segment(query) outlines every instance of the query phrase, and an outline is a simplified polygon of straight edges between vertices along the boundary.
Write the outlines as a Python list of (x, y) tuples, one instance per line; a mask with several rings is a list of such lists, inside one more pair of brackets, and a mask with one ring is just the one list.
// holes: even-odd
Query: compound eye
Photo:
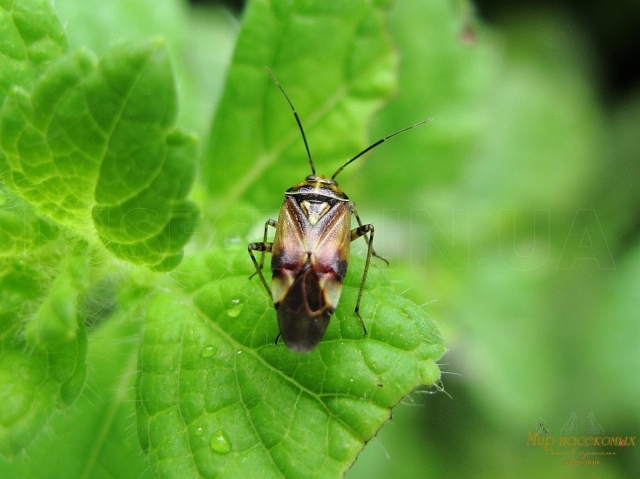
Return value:
[(310, 182), (314, 182), (318, 180), (318, 177), (315, 175), (310, 175), (306, 177), (306, 181)]

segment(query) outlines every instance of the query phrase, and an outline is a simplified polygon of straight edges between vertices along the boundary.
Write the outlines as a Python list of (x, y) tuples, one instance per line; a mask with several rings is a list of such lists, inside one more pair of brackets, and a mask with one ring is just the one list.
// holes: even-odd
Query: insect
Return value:
[(542, 418), (538, 418), (536, 425), (536, 429), (538, 433), (542, 434), (543, 432), (546, 436), (550, 436), (550, 432), (545, 426), (545, 422)]
[[(317, 175), (301, 121), (289, 97), (270, 70), (265, 68), (283, 94), (292, 110), (303, 139), (312, 173), (302, 182), (286, 190), (277, 221), (269, 219), (265, 224), (263, 241), (249, 244), (248, 251), (256, 270), (252, 277), (257, 274), (274, 304), (277, 314), (280, 334), (287, 347), (295, 352), (306, 352), (315, 348), (323, 338), (331, 317), (338, 304), (342, 289), (342, 283), (347, 271), (351, 242), (363, 236), (368, 246), (363, 275), (354, 311), (367, 335), (366, 327), (359, 312), (362, 295), (372, 255), (385, 261), (373, 248), (374, 228), (373, 224), (363, 224), (348, 196), (339, 187), (335, 178), (349, 164), (393, 136), (430, 121), (426, 120), (400, 130), (377, 141), (343, 164), (330, 178), (322, 175)], [(272, 282), (270, 288), (262, 273), (265, 253), (271, 253)], [(276, 228), (273, 242), (267, 242), (268, 227)], [(351, 229), (351, 215), (355, 216), (359, 227)], [(260, 263), (256, 259), (254, 251), (261, 252)]]

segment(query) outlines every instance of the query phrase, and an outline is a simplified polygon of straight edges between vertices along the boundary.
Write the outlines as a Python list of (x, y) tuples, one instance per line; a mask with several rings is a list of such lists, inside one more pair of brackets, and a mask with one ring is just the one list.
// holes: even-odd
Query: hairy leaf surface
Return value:
[(353, 311), (364, 261), (353, 258), (339, 306), (320, 345), (312, 352), (303, 354), (292, 352), (283, 344), (273, 344), (278, 331), (275, 310), (257, 278), (248, 281), (249, 269), (238, 275), (229, 273), (245, 261), (246, 251), (234, 249), (189, 258), (173, 275), (175, 295), (156, 295), (148, 309), (141, 354), (138, 411), (139, 431), (144, 448), (149, 452), (151, 464), (159, 477), (306, 478), (339, 477), (351, 464), (360, 450), (391, 415), (391, 408), (416, 387), (434, 384), (441, 376), (436, 361), (444, 352), (443, 340), (431, 319), (415, 304), (397, 295), (382, 275), (373, 267), (363, 299), (362, 315), (370, 333), (363, 337), (361, 326)]
[(137, 263), (167, 269), (175, 265), (192, 230), (189, 225), (197, 220), (198, 208), (186, 198), (194, 176), (195, 154), (195, 137), (172, 127), (176, 110), (175, 89), (168, 57), (162, 42), (158, 40), (115, 48), (99, 61), (89, 52), (82, 50), (62, 58), (43, 75), (32, 94), (18, 87), (13, 88), (0, 113), (0, 132), (3, 152), (0, 156), (0, 176), (10, 188), (57, 222), (88, 236), (94, 228), (103, 243), (118, 257)]

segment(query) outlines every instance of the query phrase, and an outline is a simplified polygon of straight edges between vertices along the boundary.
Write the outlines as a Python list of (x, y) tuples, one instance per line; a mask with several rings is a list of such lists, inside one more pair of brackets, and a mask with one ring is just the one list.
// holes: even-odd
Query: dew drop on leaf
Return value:
[(243, 304), (241, 304), (239, 299), (235, 299), (231, 301), (232, 305), (226, 309), (228, 315), (233, 318), (237, 317), (241, 312), (243, 308)]
[(195, 431), (195, 435), (197, 436), (201, 436), (202, 435), (204, 431), (202, 427), (198, 427)]
[(231, 446), (228, 438), (226, 434), (222, 431), (218, 430), (211, 436), (210, 443), (210, 448), (216, 453), (224, 455), (228, 454), (231, 450)]
[(213, 356), (217, 351), (217, 348), (214, 346), (210, 345), (208, 346), (207, 346), (203, 349), (201, 354), (204, 358)]

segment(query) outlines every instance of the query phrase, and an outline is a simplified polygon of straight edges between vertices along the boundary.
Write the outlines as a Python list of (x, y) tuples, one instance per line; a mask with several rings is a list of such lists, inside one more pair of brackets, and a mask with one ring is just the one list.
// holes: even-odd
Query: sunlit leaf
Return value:
[(94, 226), (102, 242), (118, 257), (162, 269), (170, 269), (178, 262), (198, 216), (197, 207), (186, 198), (194, 176), (195, 154), (195, 138), (173, 127), (176, 107), (175, 90), (168, 57), (161, 41), (154, 41), (115, 48), (99, 61), (84, 49), (61, 59), (45, 73), (31, 95), (17, 86), (12, 90), (0, 113), (0, 132), (1, 137), (0, 175), (9, 187), (59, 223), (86, 235)]
[(151, 478), (152, 474), (145, 457), (140, 451), (138, 439), (135, 433), (134, 388), (137, 366), (140, 322), (125, 314), (117, 314), (102, 327), (92, 332), (87, 358), (88, 368), (88, 388), (75, 403), (71, 413), (67, 411), (56, 412), (50, 419), (46, 432), (42, 434), (28, 447), (27, 452), (11, 461), (4, 461), (0, 457), (0, 477), (39, 479), (96, 479), (108, 477), (120, 479), (136, 479)]
[(66, 49), (67, 41), (64, 31), (57, 18), (50, 3), (46, 0), (7, 0), (0, 3), (0, 24), (1, 28), (0, 55), (0, 98), (4, 98), (13, 85), (18, 85), (24, 88), (30, 88), (40, 74), (50, 62), (60, 56)]
[(441, 376), (436, 361), (445, 351), (439, 331), (420, 307), (397, 295), (378, 271), (371, 270), (361, 311), (370, 334), (363, 337), (362, 328), (353, 311), (364, 261), (354, 258), (346, 279), (342, 299), (323, 340), (313, 352), (300, 354), (273, 343), (278, 331), (274, 308), (258, 280), (248, 281), (249, 264), (236, 274), (230, 274), (225, 266), (239, 265), (247, 252), (233, 248), (190, 258), (173, 276), (185, 289), (176, 286), (174, 295), (157, 295), (148, 307), (141, 356), (138, 415), (140, 437), (158, 477), (282, 477), (340, 477), (372, 436), (390, 416), (392, 407), (419, 385), (431, 385)]
[(203, 159), (203, 179), (210, 194), (226, 205), (242, 199), (261, 205), (271, 205), (281, 197), (281, 191), (310, 173), (307, 156), (299, 130), (285, 99), (264, 70), (269, 67), (286, 90), (301, 119), (318, 172), (330, 176), (340, 165), (365, 147), (366, 127), (371, 114), (390, 96), (395, 85), (394, 69), (396, 61), (385, 27), (387, 5), (383, 2), (341, 2), (336, 0), (306, 3), (258, 0), (250, 3), (247, 9), (222, 98), (212, 128), (209, 150)]

